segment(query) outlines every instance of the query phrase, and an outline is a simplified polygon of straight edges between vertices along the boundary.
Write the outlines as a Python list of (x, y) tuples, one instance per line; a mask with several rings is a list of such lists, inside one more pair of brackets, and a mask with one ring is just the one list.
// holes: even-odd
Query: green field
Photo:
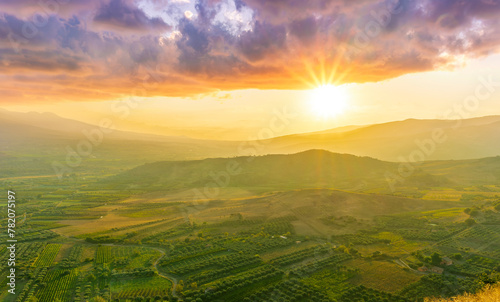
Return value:
[(60, 248), (61, 248), (61, 244), (48, 244), (45, 248), (42, 253), (38, 258), (33, 265), (36, 267), (40, 267), (41, 266), (46, 267), (50, 267), (52, 264), (58, 253)]
[[(143, 180), (148, 187), (134, 186), (129, 172), (98, 176), (89, 171), (79, 176), (61, 181), (49, 178), (14, 178), (3, 181), (24, 194), (18, 201), (19, 214), (27, 217), (17, 225), (19, 282), (18, 296), (15, 300), (3, 293), (0, 299), (27, 302), (34, 297), (39, 301), (130, 301), (309, 301), (423, 301), (424, 297), (438, 294), (443, 297), (480, 289), (483, 281), (496, 280), (500, 262), (500, 192), (496, 193), (497, 186), (444, 187), (428, 188), (402, 187), (398, 194), (384, 194), (377, 181), (360, 191), (339, 190), (329, 186), (318, 188), (293, 188), (293, 183), (275, 182), (266, 187), (252, 185), (249, 179), (238, 179), (234, 186), (220, 188), (218, 197), (199, 200), (193, 198), (194, 183), (163, 188), (164, 178)], [(8, 258), (7, 249), (0, 245), (0, 259), (5, 262)], [(448, 266), (439, 262), (445, 256), (454, 262)], [(203, 163), (211, 168), (213, 163)]]

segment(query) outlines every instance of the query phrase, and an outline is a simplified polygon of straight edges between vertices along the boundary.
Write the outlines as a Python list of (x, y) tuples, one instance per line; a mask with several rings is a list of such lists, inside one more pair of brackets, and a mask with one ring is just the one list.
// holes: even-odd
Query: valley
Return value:
[[(2, 186), (18, 192), (18, 218), (25, 216), (18, 224), (20, 281), (18, 299), (4, 301), (29, 301), (34, 297), (41, 301), (85, 301), (100, 298), (113, 301), (263, 301), (286, 299), (290, 301), (356, 301), (360, 299), (379, 301), (422, 301), (426, 296), (446, 297), (480, 289), (482, 282), (497, 281), (500, 256), (500, 184), (496, 178), (498, 158), (475, 160), (422, 162), (419, 171), (399, 186), (396, 192), (390, 191), (384, 177), (387, 171), (397, 171), (398, 164), (363, 157), (312, 150), (296, 154), (159, 162), (123, 169), (119, 163), (100, 160), (88, 164), (99, 166), (108, 173), (80, 172), (60, 179), (46, 175), (3, 178)], [(240, 163), (236, 173), (230, 174), (225, 167), (234, 162)], [(451, 259), (452, 265), (442, 265), (443, 259)], [(6, 257), (6, 249), (2, 248), (2, 260)]]

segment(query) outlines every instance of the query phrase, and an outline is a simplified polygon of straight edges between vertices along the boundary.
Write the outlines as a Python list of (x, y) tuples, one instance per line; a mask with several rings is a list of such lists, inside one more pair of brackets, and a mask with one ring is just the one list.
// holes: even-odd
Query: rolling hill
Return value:
[[(479, 161), (477, 166), (471, 162), (459, 164), (458, 160), (491, 157), (500, 155), (500, 116), (490, 116), (459, 121), (441, 120), (410, 120), (363, 126), (348, 126), (317, 132), (284, 136), (265, 141), (251, 142), (201, 140), (188, 138), (154, 135), (116, 130), (103, 134), (100, 143), (93, 145), (91, 154), (84, 156), (82, 164), (77, 169), (83, 169), (91, 162), (86, 160), (114, 162), (120, 161), (124, 170), (147, 163), (162, 161), (181, 161), (236, 156), (240, 158), (250, 155), (264, 155), (275, 154), (275, 157), (252, 157), (252, 161), (243, 158), (243, 173), (232, 178), (232, 183), (247, 185), (259, 183), (261, 179), (268, 179), (271, 186), (275, 184), (295, 186), (306, 183), (305, 187), (318, 186), (349, 188), (356, 187), (365, 181), (379, 184), (384, 182), (384, 172), (397, 170), (397, 165), (374, 160), (374, 158), (392, 162), (407, 161), (412, 153), (419, 150), (418, 141), (430, 141), (434, 129), (441, 129), (443, 140), (434, 144), (432, 151), (425, 154), (425, 164), (421, 165), (422, 171), (411, 177), (417, 184), (446, 182), (451, 178), (460, 183), (475, 179), (475, 183), (495, 182), (500, 176), (492, 167), (496, 167), (496, 159), (490, 159), (494, 164)], [(63, 118), (51, 113), (22, 113), (0, 110), (0, 149), (5, 175), (16, 176), (54, 173), (50, 163), (55, 161), (64, 162), (68, 154), (68, 148), (75, 150), (79, 143), (90, 143), (85, 133), (95, 132), (98, 126)], [(198, 182), (206, 182), (210, 179), (195, 170), (223, 171), (224, 159), (209, 159), (196, 163), (165, 163), (185, 179), (192, 179), (192, 186)], [(287, 158), (279, 154), (291, 154), (300, 153), (312, 149), (319, 149), (365, 157), (354, 162), (353, 157), (345, 156), (340, 159), (329, 156), (295, 155)], [(264, 148), (242, 148), (242, 143), (249, 147), (259, 144)], [(450, 162), (428, 163), (436, 160), (454, 160)], [(31, 160), (34, 155), (39, 159), (35, 162)], [(454, 173), (449, 173), (450, 167), (454, 167)]]
[(198, 187), (203, 187), (208, 184), (217, 183), (222, 187), (228, 186), (235, 187), (263, 187), (284, 189), (325, 187), (346, 188), (351, 188), (361, 185), (363, 181), (383, 182), (385, 170), (397, 168), (396, 164), (365, 157), (361, 157), (345, 154), (337, 154), (322, 150), (311, 150), (290, 155), (271, 155), (251, 157), (217, 158), (192, 161), (171, 161), (146, 164), (119, 175), (112, 180), (125, 184), (132, 184), (152, 188), (170, 188), (174, 189)]
[[(398, 173), (400, 167), (398, 163), (387, 162), (367, 157), (360, 157), (348, 154), (340, 154), (322, 150), (310, 150), (290, 155), (272, 155), (249, 157), (217, 158), (189, 161), (166, 161), (145, 164), (110, 178), (109, 181), (126, 187), (139, 187), (151, 190), (170, 190), (213, 187), (253, 188), (265, 191), (305, 188), (331, 188), (353, 190), (388, 187), (386, 179), (387, 173)], [(481, 159), (453, 161), (427, 161), (414, 166), (414, 172), (404, 178), (404, 185), (425, 188), (444, 186), (451, 187), (462, 187), (472, 185), (500, 185), (500, 156)]]
[(333, 152), (346, 153), (362, 156), (368, 156), (388, 161), (400, 161), (404, 158), (408, 158), (412, 152), (419, 149), (417, 142), (425, 141), (433, 138), (433, 131), (442, 131), (442, 140), (435, 142), (435, 150), (426, 156), (425, 160), (433, 160), (468, 159), (488, 157), (500, 155), (500, 116), (489, 116), (485, 117), (460, 120), (420, 120), (412, 119), (360, 127), (358, 126), (353, 129), (346, 128), (345, 131), (327, 131), (293, 135), (280, 137), (264, 142), (267, 153), (293, 153), (311, 149), (325, 149)]

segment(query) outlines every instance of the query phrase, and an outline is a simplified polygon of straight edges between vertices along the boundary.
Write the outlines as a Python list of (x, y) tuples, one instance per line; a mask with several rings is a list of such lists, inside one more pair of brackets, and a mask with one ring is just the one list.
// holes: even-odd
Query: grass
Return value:
[(360, 247), (358, 250), (364, 254), (368, 253), (372, 253), (377, 250), (388, 255), (397, 257), (398, 256), (407, 255), (414, 251), (418, 250), (422, 248), (428, 244), (421, 242), (416, 242), (405, 240), (402, 236), (395, 234), (391, 232), (381, 232), (374, 237), (382, 239), (388, 239), (392, 242), (388, 245), (379, 245), (364, 247)]
[(448, 209), (436, 210), (432, 211), (422, 212), (424, 218), (425, 217), (431, 219), (436, 219), (457, 218), (464, 218), (468, 216), (463, 212), (465, 208), (450, 208)]
[(362, 285), (379, 290), (394, 293), (411, 283), (417, 282), (420, 278), (420, 275), (404, 269), (397, 264), (385, 261), (367, 261), (360, 259), (356, 259), (346, 263), (347, 267), (358, 267), (362, 272), (357, 276), (350, 280), (355, 285)]
[(458, 201), (462, 198), (462, 193), (458, 192), (442, 191), (431, 191), (426, 194), (426, 195), (422, 197), (422, 199), (429, 200), (441, 200)]
[(352, 286), (348, 282), (350, 277), (347, 273), (341, 272), (336, 272), (326, 269), (327, 270), (320, 271), (303, 280), (303, 283), (312, 287), (316, 291), (325, 293), (328, 297), (334, 301), (338, 300), (342, 294), (345, 290)]

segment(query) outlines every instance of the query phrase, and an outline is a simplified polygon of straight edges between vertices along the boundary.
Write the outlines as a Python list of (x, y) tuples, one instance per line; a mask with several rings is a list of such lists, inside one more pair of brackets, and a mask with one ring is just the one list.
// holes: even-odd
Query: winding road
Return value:
[(159, 248), (155, 247), (149, 247), (156, 250), (160, 252), (161, 254), (161, 256), (155, 261), (153, 265), (155, 268), (159, 276), (168, 280), (172, 282), (173, 284), (172, 290), (172, 294), (173, 296), (177, 296), (176, 292), (176, 288), (178, 283), (178, 279), (171, 275), (168, 275), (161, 272), (158, 268), (158, 264), (161, 259), (166, 255), (166, 252), (163, 250)]
[[(100, 244), (103, 246), (110, 246), (133, 247), (144, 247), (148, 248), (153, 249), (161, 253), (161, 254), (155, 261), (153, 265), (158, 275), (162, 278), (169, 280), (173, 285), (171, 290), (173, 296), (177, 296), (176, 289), (179, 280), (175, 277), (164, 273), (159, 270), (158, 265), (160, 261), (166, 254), (165, 250), (155, 246), (145, 245), (133, 245), (117, 244), (110, 243), (106, 244)], [(71, 237), (65, 237), (74, 241), (85, 242), (85, 244), (92, 245), (100, 245), (96, 243), (91, 243), (87, 242), (82, 239)]]

